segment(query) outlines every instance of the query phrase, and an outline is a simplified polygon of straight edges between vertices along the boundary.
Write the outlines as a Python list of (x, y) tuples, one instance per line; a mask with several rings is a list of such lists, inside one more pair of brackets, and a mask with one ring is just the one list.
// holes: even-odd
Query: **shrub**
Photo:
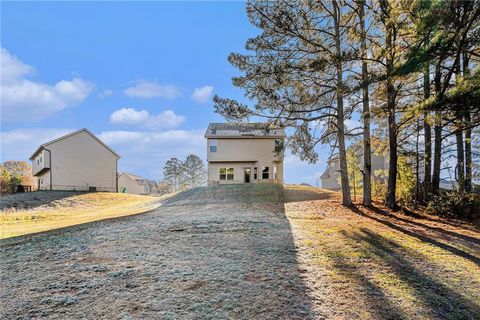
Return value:
[(461, 193), (454, 191), (449, 191), (433, 197), (429, 203), (428, 208), (431, 213), (446, 217), (460, 219), (472, 222), (480, 221), (480, 195), (472, 193)]

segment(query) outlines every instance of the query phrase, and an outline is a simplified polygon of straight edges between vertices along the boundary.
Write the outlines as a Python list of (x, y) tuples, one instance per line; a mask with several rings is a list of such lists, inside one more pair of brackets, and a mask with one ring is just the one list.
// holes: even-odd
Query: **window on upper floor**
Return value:
[(283, 140), (281, 139), (275, 139), (274, 150), (274, 152), (278, 153), (282, 152), (283, 148)]
[(213, 140), (209, 140), (209, 151), (212, 152), (217, 152), (217, 140), (215, 139), (211, 139)]

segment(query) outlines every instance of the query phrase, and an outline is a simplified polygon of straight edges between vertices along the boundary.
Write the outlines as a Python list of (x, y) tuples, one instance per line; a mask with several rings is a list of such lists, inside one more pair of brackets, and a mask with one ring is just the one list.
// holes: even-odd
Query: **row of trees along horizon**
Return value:
[[(262, 118), (273, 125), (292, 129), (287, 144), (292, 153), (313, 164), (319, 159), (315, 147), (319, 144), (329, 144), (339, 159), (343, 204), (352, 205), (349, 175), (347, 145), (356, 140), (363, 149), (361, 177), (364, 205), (372, 205), (372, 175), (371, 164), (372, 140), (374, 136), (387, 152), (389, 160), (385, 201), (387, 207), (397, 210), (402, 168), (414, 168), (414, 201), (426, 203), (440, 193), (440, 179), (450, 171), (456, 177), (459, 193), (472, 193), (474, 180), (478, 179), (480, 100), (479, 60), (480, 24), (480, 1), (403, 0), (356, 0), (282, 1), (247, 1), (246, 8), (249, 21), (261, 31), (259, 35), (246, 41), (247, 54), (231, 53), (227, 60), (242, 73), (232, 78), (233, 84), (244, 90), (245, 96), (253, 102), (252, 106), (225, 97), (213, 96), (215, 111), (230, 121), (243, 121), (251, 117)], [(343, 123), (356, 114), (360, 114), (361, 130), (351, 130)]]

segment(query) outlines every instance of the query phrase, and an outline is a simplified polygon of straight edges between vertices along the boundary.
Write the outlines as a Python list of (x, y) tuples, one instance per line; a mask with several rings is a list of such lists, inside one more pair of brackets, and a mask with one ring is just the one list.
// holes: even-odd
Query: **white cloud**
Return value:
[(32, 128), (28, 129), (16, 129), (0, 133), (0, 137), (1, 161), (10, 160), (27, 160), (39, 146), (43, 143), (50, 141), (59, 137), (75, 131), (75, 129), (37, 128)]
[(163, 166), (166, 161), (172, 157), (176, 157), (183, 160), (190, 154), (195, 154), (204, 159), (206, 154), (206, 142), (204, 138), (204, 129), (198, 130), (169, 130), (160, 132), (150, 131), (105, 131), (100, 134), (99, 138), (110, 146), (122, 156), (119, 165), (119, 170), (140, 174), (148, 178), (159, 179), (163, 176)]
[(126, 96), (131, 97), (147, 98), (162, 97), (168, 99), (173, 99), (181, 95), (181, 91), (177, 86), (173, 85), (161, 85), (153, 82), (149, 82), (144, 80), (139, 80), (135, 85), (130, 87), (123, 91)]
[(101, 98), (103, 98), (113, 95), (113, 91), (108, 89), (106, 89), (104, 90), (97, 95)]
[(206, 85), (206, 86), (201, 87), (199, 88), (195, 88), (194, 91), (191, 96), (193, 100), (199, 103), (204, 103), (208, 102), (212, 94), (214, 88), (211, 86)]
[(53, 85), (47, 84), (26, 79), (25, 77), (33, 74), (35, 69), (31, 66), (25, 64), (12, 55), (6, 50), (2, 48), (0, 57), (1, 63), (1, 91), (2, 121), (9, 122), (27, 122), (38, 121), (66, 108), (81, 102), (91, 93), (94, 88), (93, 83), (77, 78), (70, 80), (62, 80)]
[(132, 125), (140, 124), (146, 121), (149, 117), (149, 113), (144, 110), (138, 111), (133, 108), (123, 108), (113, 112), (110, 117), (110, 122), (117, 124), (121, 124)]
[(5, 49), (1, 47), (0, 61), (1, 59), (1, 78), (2, 84), (9, 83), (13, 83), (17, 82), (27, 75), (31, 75), (35, 73), (35, 68), (29, 65), (25, 64), (12, 55)]
[(151, 115), (145, 110), (137, 110), (133, 108), (123, 108), (113, 112), (110, 117), (110, 122), (121, 125), (139, 125), (144, 128), (155, 130), (162, 129), (169, 129), (177, 127), (185, 121), (185, 117), (180, 115), (175, 114), (175, 112), (171, 110), (164, 111), (156, 115)]
[(175, 112), (171, 110), (167, 110), (159, 114), (150, 116), (146, 122), (144, 126), (150, 129), (173, 128), (177, 127), (185, 121), (185, 117), (180, 115), (175, 114)]

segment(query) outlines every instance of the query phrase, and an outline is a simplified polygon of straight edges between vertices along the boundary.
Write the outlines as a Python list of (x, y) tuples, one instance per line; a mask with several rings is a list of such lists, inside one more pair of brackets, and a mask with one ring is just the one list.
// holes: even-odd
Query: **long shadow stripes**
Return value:
[(352, 211), (362, 216), (370, 219), (385, 225), (391, 228), (418, 239), (424, 242), (426, 242), (436, 246), (452, 253), (458, 256), (462, 257), (471, 261), (480, 267), (480, 258), (477, 257), (469, 253), (448, 244), (440, 242), (427, 236), (416, 233), (401, 227), (389, 221), (384, 220), (370, 215), (366, 215), (357, 208), (353, 207)]
[(404, 258), (410, 253), (401, 254), (400, 250), (406, 250), (397, 243), (365, 228), (361, 228), (363, 235), (357, 232), (350, 237), (353, 241), (365, 243), (369, 244), (369, 250), (386, 262), (400, 278), (414, 289), (415, 294), (424, 304), (429, 306), (430, 311), (435, 314), (438, 318), (471, 319), (480, 319), (480, 306), (476, 303), (466, 299), (458, 292), (456, 292), (427, 274), (417, 268), (409, 261)]

